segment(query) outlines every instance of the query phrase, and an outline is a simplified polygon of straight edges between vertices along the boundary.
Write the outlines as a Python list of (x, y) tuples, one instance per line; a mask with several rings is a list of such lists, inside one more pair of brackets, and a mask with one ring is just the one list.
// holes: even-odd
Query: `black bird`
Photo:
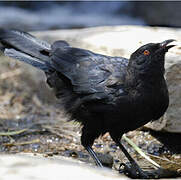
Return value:
[(102, 167), (102, 164), (96, 155), (92, 148), (95, 139), (107, 132), (124, 153), (130, 162), (131, 166), (125, 165), (125, 171), (132, 177), (148, 178), (148, 175), (142, 170), (139, 167), (120, 142), (122, 135), (130, 130), (134, 130), (142, 126), (150, 121), (154, 121), (160, 118), (165, 112), (169, 104), (169, 97), (166, 82), (164, 76), (164, 71), (165, 54), (173, 45), (167, 45), (174, 40), (167, 40), (160, 43), (150, 43), (142, 46), (133, 53), (131, 55), (129, 60), (122, 57), (112, 57), (94, 53), (88, 50), (71, 47), (66, 41), (57, 41), (50, 45), (25, 32), (14, 30), (10, 30), (0, 29), (0, 49), (5, 55), (25, 62), (44, 71), (46, 75), (49, 86), (55, 90), (55, 94), (57, 98), (62, 98), (62, 106), (71, 116), (72, 120), (79, 121), (82, 125), (82, 130), (81, 143), (93, 158), (98, 166)]

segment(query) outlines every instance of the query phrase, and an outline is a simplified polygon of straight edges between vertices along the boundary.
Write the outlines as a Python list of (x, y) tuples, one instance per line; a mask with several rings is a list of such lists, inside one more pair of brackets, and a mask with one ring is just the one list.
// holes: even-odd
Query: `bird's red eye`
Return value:
[(144, 55), (149, 55), (150, 53), (150, 51), (146, 50), (144, 51)]

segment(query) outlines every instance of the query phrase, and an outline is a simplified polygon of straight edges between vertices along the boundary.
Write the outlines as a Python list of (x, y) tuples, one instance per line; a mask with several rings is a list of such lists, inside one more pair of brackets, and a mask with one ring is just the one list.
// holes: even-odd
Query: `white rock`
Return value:
[(28, 155), (26, 152), (26, 154), (16, 155), (0, 155), (0, 164), (1, 162), (0, 170), (1, 180), (11, 180), (9, 179), (18, 180), (73, 180), (71, 179), (88, 180), (97, 179), (101, 180), (120, 179), (118, 180), (124, 179), (124, 180), (128, 179), (128, 178), (113, 171), (109, 169), (100, 169), (91, 167), (83, 163), (76, 161), (76, 162), (72, 160), (58, 156), (51, 158), (45, 158), (40, 156), (34, 156), (31, 154)]

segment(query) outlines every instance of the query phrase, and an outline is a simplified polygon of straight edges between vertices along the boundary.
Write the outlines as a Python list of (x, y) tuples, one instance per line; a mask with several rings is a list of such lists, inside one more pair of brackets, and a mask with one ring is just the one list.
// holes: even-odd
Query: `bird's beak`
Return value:
[(169, 44), (174, 41), (177, 41), (173, 39), (168, 39), (170, 40), (166, 40), (160, 43), (159, 44), (159, 45), (161, 49), (165, 49), (167, 52), (168, 50), (169, 49), (175, 46), (176, 45), (172, 45), (166, 46)]

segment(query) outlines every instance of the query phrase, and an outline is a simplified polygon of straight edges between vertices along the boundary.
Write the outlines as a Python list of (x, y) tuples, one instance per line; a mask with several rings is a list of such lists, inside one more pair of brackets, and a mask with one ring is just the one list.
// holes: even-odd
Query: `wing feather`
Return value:
[(111, 85), (120, 84), (119, 81), (123, 80), (122, 79), (120, 71), (120, 67), (124, 71), (126, 63), (122, 62), (127, 60), (123, 58), (115, 58), (98, 54), (92, 52), (87, 50), (77, 48), (73, 48), (69, 46), (66, 46), (55, 49), (51, 54), (51, 64), (54, 69), (60, 73), (67, 77), (72, 82), (74, 92), (81, 94), (90, 94), (101, 93), (107, 96), (111, 91)]

